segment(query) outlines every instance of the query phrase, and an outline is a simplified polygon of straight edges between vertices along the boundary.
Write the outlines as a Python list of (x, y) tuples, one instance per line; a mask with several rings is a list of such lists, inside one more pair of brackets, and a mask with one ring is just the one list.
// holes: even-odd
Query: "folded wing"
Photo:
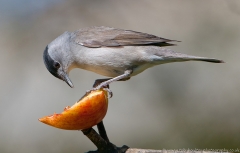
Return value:
[(103, 47), (108, 47), (129, 46), (144, 46), (148, 45), (159, 46), (169, 46), (176, 45), (168, 42), (176, 42), (176, 40), (171, 40), (144, 33), (128, 30), (117, 29), (108, 27), (100, 26), (102, 27), (93, 27), (82, 29), (79, 30), (73, 33), (73, 38), (76, 43), (82, 45), (86, 47), (94, 48)]

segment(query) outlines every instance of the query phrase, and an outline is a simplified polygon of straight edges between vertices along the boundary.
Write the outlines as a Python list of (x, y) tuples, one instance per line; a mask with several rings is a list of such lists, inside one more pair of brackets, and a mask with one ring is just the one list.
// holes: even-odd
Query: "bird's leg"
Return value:
[(99, 90), (97, 89), (103, 88), (109, 93), (109, 97), (111, 98), (113, 94), (112, 95), (112, 91), (109, 88), (109, 84), (115, 81), (125, 81), (130, 79), (130, 77), (128, 77), (132, 74), (132, 70), (126, 70), (124, 73), (124, 74), (118, 76), (113, 78), (98, 79), (96, 80), (95, 81), (93, 85), (93, 89), (89, 90), (88, 90), (86, 94), (87, 94), (94, 90)]
[[(101, 84), (101, 83), (109, 80), (113, 78), (105, 78), (103, 79), (99, 79), (95, 80), (94, 85), (93, 83), (93, 88), (94, 88)], [(130, 79), (130, 77), (126, 77), (128, 78), (124, 78), (116, 81), (125, 81)], [(109, 88), (109, 84), (105, 87), (108, 88)]]
[(99, 89), (107, 86), (111, 83), (115, 81), (124, 80), (128, 80), (130, 75), (131, 75), (133, 71), (131, 70), (126, 70), (124, 73), (124, 74), (118, 76), (107, 80), (101, 83), (92, 89), (94, 90), (98, 90)]
[[(93, 89), (91, 90), (95, 90), (96, 87), (102, 83), (107, 81), (113, 78), (106, 78), (104, 79), (99, 79), (95, 80), (95, 81), (93, 85)], [(113, 95), (113, 94), (109, 88), (110, 88), (109, 85), (108, 83), (108, 85), (101, 87), (103, 88), (108, 91), (108, 92), (110, 96), (109, 95), (110, 99)], [(126, 77), (128, 78), (124, 78), (116, 81), (125, 81), (130, 79), (130, 77)], [(90, 89), (89, 93), (91, 91)]]
[[(112, 78), (106, 78), (104, 79), (99, 79), (95, 80), (94, 84), (93, 85), (93, 89), (87, 91), (87, 93), (89, 93), (93, 90), (97, 90), (98, 89), (94, 89), (103, 82), (110, 80)], [(108, 85), (101, 87), (105, 89), (103, 90), (106, 90), (109, 94), (110, 99), (112, 97), (112, 93), (110, 89), (108, 88), (110, 88), (109, 85)]]
[[(93, 88), (97, 87), (99, 85), (103, 82), (110, 80), (112, 78), (105, 78), (103, 79), (99, 79), (95, 80), (94, 85), (93, 83)], [(109, 85), (108, 85), (104, 88), (109, 88)]]

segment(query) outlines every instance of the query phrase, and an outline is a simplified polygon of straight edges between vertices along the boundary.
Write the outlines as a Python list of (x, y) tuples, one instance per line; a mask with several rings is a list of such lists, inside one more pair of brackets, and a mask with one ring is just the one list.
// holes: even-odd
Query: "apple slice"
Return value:
[(80, 130), (89, 128), (99, 123), (105, 116), (107, 111), (108, 105), (108, 94), (106, 90), (101, 89), (99, 90), (93, 91), (87, 95), (86, 95), (72, 106), (67, 106), (61, 114), (58, 114), (54, 113), (53, 115), (44, 117), (38, 120), (48, 125), (58, 128), (68, 130)]

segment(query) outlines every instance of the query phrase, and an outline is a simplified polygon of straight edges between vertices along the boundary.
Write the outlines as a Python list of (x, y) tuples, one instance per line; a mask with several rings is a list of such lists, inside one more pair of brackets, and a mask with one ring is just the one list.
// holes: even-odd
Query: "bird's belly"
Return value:
[(106, 66), (102, 66), (98, 67), (99, 66), (96, 66), (86, 69), (89, 70), (98, 74), (109, 77), (115, 77), (120, 75), (124, 73), (125, 71), (126, 70), (122, 68), (110, 67)]
[(121, 66), (117, 67), (109, 65), (108, 66), (104, 65), (103, 67), (103, 65), (99, 66), (92, 66), (85, 70), (89, 70), (98, 74), (109, 77), (116, 77), (120, 75), (125, 74), (123, 73), (127, 70), (131, 70), (133, 71), (131, 75), (129, 76), (131, 77), (136, 75), (142, 72), (148, 68), (152, 67), (152, 65), (148, 64), (141, 64), (143, 65), (133, 66), (135, 67), (125, 66), (123, 64), (121, 68)]

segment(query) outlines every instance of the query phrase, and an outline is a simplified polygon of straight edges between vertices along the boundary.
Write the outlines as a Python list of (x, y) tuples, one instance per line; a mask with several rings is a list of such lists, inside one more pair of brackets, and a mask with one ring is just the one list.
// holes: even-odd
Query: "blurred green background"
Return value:
[(240, 60), (240, 1), (234, 0), (140, 0), (71, 0), (67, 1), (61, 0), (20, 0), (0, 0), (0, 7), (0, 102), (0, 153), (40, 153), (47, 152), (51, 153), (80, 152), (97, 149), (80, 131), (67, 131), (53, 128), (39, 122), (38, 118), (55, 113), (60, 113), (64, 107), (74, 104), (92, 85), (95, 79), (105, 77), (83, 70), (74, 70), (69, 74), (75, 86), (72, 90), (67, 84), (53, 77), (46, 69), (43, 63), (42, 54), (46, 45), (65, 31), (71, 31), (90, 26), (107, 26), (144, 32), (171, 39), (183, 41), (176, 46), (171, 48), (176, 51), (193, 55), (212, 57), (223, 59), (226, 64), (216, 64), (200, 62), (170, 63), (149, 69), (126, 82), (119, 82), (111, 84), (111, 88), (114, 94), (109, 103), (109, 109), (104, 121), (110, 140), (119, 147), (125, 144), (131, 147), (158, 149), (181, 149), (185, 148), (196, 149), (235, 149), (240, 147)]

